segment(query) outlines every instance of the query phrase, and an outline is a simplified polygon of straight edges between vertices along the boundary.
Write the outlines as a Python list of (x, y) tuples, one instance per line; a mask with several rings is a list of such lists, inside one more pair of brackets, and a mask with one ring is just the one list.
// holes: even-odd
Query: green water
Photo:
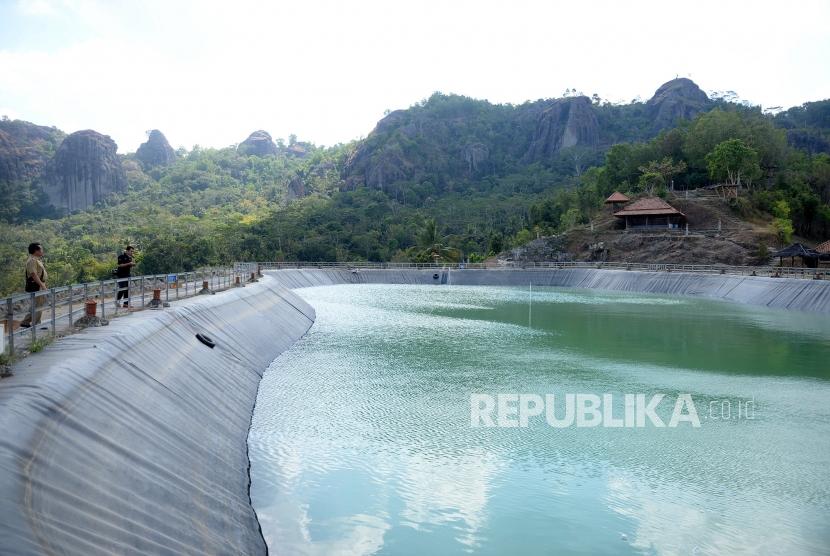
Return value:
[[(262, 381), (249, 441), (252, 479), (251, 495), (268, 545), (275, 554), (830, 554), (830, 318), (699, 300), (552, 289), (522, 288), (350, 285), (298, 290), (318, 313), (310, 333), (274, 362)], [(548, 427), (543, 416), (531, 419), (527, 428), (471, 428), (470, 393), (612, 394), (621, 408), (624, 394), (692, 395), (701, 427), (682, 422), (675, 428)], [(752, 414), (737, 415), (739, 405), (751, 401)], [(674, 402), (657, 412), (668, 421)]]

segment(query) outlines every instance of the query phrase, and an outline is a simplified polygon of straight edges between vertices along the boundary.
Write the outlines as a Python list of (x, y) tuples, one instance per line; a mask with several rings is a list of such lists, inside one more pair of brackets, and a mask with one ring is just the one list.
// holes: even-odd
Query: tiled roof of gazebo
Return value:
[(674, 208), (662, 199), (655, 197), (650, 197), (637, 200), (619, 211), (615, 212), (614, 216), (618, 217), (648, 215), (680, 215), (685, 216), (682, 212)]
[(604, 204), (615, 203), (620, 203), (629, 202), (630, 198), (623, 194), (617, 191), (615, 191), (605, 200)]

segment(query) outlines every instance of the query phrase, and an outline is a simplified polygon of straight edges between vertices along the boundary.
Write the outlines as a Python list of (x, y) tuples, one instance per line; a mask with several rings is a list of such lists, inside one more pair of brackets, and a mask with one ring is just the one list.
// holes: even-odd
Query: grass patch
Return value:
[(39, 338), (31, 342), (28, 348), (30, 353), (37, 353), (41, 351), (53, 341), (53, 339), (50, 335), (42, 338)]

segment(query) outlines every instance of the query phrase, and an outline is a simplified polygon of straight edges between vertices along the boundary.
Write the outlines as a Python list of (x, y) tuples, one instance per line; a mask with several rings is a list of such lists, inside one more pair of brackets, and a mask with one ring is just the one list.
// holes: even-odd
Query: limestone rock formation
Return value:
[(116, 153), (117, 145), (111, 138), (91, 130), (86, 130), (73, 133), (66, 137), (49, 163), (43, 179), (43, 185), (51, 203), (55, 208), (70, 212), (86, 209), (114, 192), (120, 192), (126, 190), (126, 175), (120, 159)]
[(2, 130), (0, 130), (0, 183), (13, 183), (21, 180), (24, 173), (22, 167), (20, 154), (15, 144), (10, 136)]
[(655, 130), (665, 129), (675, 124), (678, 119), (691, 119), (708, 108), (711, 102), (707, 95), (692, 80), (685, 78), (679, 78), (667, 82), (660, 86), (652, 97), (646, 103)]
[(161, 131), (154, 129), (149, 134), (148, 140), (145, 143), (141, 144), (136, 152), (136, 157), (142, 164), (146, 168), (157, 166), (165, 166), (174, 162), (176, 158), (176, 154), (164, 135)]
[(269, 133), (263, 130), (259, 130), (254, 132), (244, 141), (238, 145), (237, 150), (240, 154), (257, 156), (261, 157), (277, 155), (278, 149)]
[(479, 171), (483, 164), (489, 158), (489, 151), (488, 146), (480, 142), (475, 142), (473, 143), (469, 143), (463, 146), (461, 152), (462, 157), (468, 168), (468, 174), (472, 175)]
[(0, 184), (20, 183), (37, 177), (42, 173), (52, 154), (64, 137), (63, 133), (56, 129), (44, 126), (39, 126), (25, 121), (0, 119)]
[(407, 175), (407, 169), (412, 166), (407, 161), (400, 147), (397, 143), (384, 144), (375, 150), (371, 145), (364, 144), (355, 149), (346, 161), (343, 173), (348, 177), (346, 181), (348, 188), (353, 188), (359, 185), (365, 185), (373, 188), (384, 189), (397, 180), (405, 179)]
[(549, 107), (542, 111), (537, 121), (536, 128), (524, 160), (529, 162), (542, 161), (548, 159), (563, 149), (573, 147), (595, 147), (599, 142), (600, 131), (598, 121), (589, 98), (581, 96), (556, 99)]

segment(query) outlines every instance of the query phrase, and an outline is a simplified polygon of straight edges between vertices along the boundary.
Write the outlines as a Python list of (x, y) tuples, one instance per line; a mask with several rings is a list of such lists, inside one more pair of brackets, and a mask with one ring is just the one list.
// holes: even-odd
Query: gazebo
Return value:
[(791, 266), (795, 266), (793, 260), (797, 257), (801, 258), (802, 266), (813, 268), (817, 267), (820, 256), (819, 252), (800, 243), (795, 243), (773, 254), (774, 257), (778, 257), (782, 266), (783, 266), (783, 258), (791, 258)]
[(630, 198), (623, 194), (615, 190), (604, 202), (604, 204), (610, 206), (612, 212), (616, 211), (626, 203), (630, 202)]
[(677, 229), (686, 219), (685, 214), (670, 205), (662, 199), (657, 197), (647, 197), (635, 201), (619, 211), (615, 212), (614, 216), (624, 220), (626, 229), (655, 229), (660, 228)]

